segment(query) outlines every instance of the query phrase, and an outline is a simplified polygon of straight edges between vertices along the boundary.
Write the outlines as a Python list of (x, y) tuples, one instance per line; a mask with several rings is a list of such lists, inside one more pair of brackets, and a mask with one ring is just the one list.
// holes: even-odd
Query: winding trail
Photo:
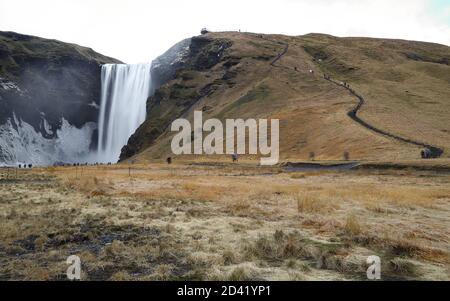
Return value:
[(402, 142), (417, 146), (420, 146), (429, 149), (431, 152), (431, 157), (436, 158), (440, 157), (443, 153), (442, 149), (438, 147), (418, 141), (413, 140), (408, 138), (405, 138), (378, 128), (361, 119), (357, 115), (365, 103), (364, 97), (348, 86), (343, 85), (342, 83), (334, 80), (328, 77), (323, 78), (347, 90), (354, 96), (357, 97), (359, 101), (355, 108), (354, 108), (346, 114), (353, 120), (358, 123), (362, 126), (376, 133), (396, 140)]
[(270, 65), (277, 67), (275, 64), (287, 53), (289, 48), (289, 44), (287, 43), (286, 42), (284, 50), (276, 56), (277, 57), (273, 60), (272, 61)]
[(277, 55), (271, 62), (270, 65), (274, 67), (281, 67), (276, 65), (275, 64), (288, 52), (289, 48), (289, 43), (282, 43), (278, 41), (272, 40), (268, 38), (263, 35), (257, 34), (256, 36), (262, 39), (270, 42), (276, 44), (283, 45), (284, 47), (284, 49), (279, 53)]
[[(350, 111), (347, 114), (351, 119), (367, 129), (372, 131), (380, 135), (408, 144), (426, 148), (430, 150), (432, 158), (438, 158), (442, 155), (444, 151), (440, 148), (432, 145), (400, 136), (378, 128), (370, 124), (359, 117), (358, 118), (358, 113), (366, 102), (363, 96), (359, 94), (348, 85), (344, 85), (340, 82), (324, 76), (324, 78), (332, 83), (348, 90), (352, 95), (358, 98), (358, 104)], [(289, 51), (289, 43), (282, 43), (286, 47), (271, 61), (270, 65), (276, 67), (281, 67), (276, 65), (275, 64)], [(280, 42), (272, 40), (260, 35), (260, 38), (271, 42), (280, 44)]]

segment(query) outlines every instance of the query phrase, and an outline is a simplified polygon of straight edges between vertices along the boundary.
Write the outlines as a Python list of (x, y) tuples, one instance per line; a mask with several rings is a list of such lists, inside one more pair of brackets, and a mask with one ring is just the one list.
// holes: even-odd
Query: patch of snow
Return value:
[[(57, 138), (53, 139), (46, 139), (29, 124), (21, 120), (18, 120), (14, 114), (14, 119), (17, 126), (17, 130), (13, 127), (10, 119), (4, 124), (0, 126), (0, 160), (4, 165), (31, 164), (39, 166), (51, 165), (57, 162), (75, 163), (82, 161), (91, 162), (87, 159), (89, 156), (91, 138), (93, 133), (97, 126), (94, 122), (87, 123), (80, 129), (70, 124), (67, 120), (63, 119), (61, 129), (57, 131)], [(46, 131), (50, 130), (48, 123), (44, 118), (44, 126)]]
[(0, 77), (0, 88), (7, 91), (8, 90), (15, 90), (19, 92), (20, 93), (22, 93), (22, 91), (18, 86), (18, 85), (13, 82), (9, 81), (8, 81), (5, 79)]
[(43, 129), (47, 135), (50, 135), (52, 132), (52, 130), (50, 126), (45, 118), (43, 118)]

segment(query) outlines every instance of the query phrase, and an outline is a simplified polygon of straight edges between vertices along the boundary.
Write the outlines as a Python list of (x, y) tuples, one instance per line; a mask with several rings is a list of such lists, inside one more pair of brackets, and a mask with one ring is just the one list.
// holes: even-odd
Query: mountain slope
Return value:
[(365, 98), (365, 103), (358, 113), (359, 117), (373, 126), (396, 136), (438, 146), (444, 150), (444, 156), (448, 156), (450, 144), (450, 47), (427, 43), (393, 40), (357, 38), (340, 38), (317, 34), (296, 37), (227, 32), (223, 33), (212, 33), (192, 39), (190, 48), (173, 77), (165, 82), (148, 101), (148, 119), (130, 139), (121, 156), (122, 160), (135, 156), (139, 160), (160, 159), (170, 155), (170, 140), (173, 134), (167, 131), (171, 122), (181, 116), (191, 118), (193, 110), (204, 110), (204, 118), (280, 118), (280, 152), (282, 160), (305, 160), (314, 152), (317, 159), (335, 160), (342, 159), (345, 152), (349, 153), (351, 159), (391, 160), (420, 158), (421, 147), (386, 136), (364, 127), (350, 118), (348, 114), (360, 101), (346, 89), (322, 78), (324, 72), (337, 81), (344, 81)]
[[(83, 137), (87, 134), (92, 135), (98, 116), (98, 107), (100, 103), (100, 78), (101, 64), (120, 62), (114, 59), (98, 54), (91, 49), (72, 44), (9, 32), (0, 32), (0, 163), (5, 162), (13, 163), (19, 161), (48, 164), (53, 157), (47, 153), (56, 151), (55, 139), (59, 138), (58, 133), (63, 127), (71, 130), (67, 140), (73, 135), (79, 133), (83, 142), (89, 148), (89, 143), (97, 140), (90, 137)], [(84, 133), (80, 131), (86, 123), (91, 123), (90, 129), (85, 129)], [(75, 143), (74, 148), (82, 147)], [(43, 156), (48, 157), (44, 161)]]

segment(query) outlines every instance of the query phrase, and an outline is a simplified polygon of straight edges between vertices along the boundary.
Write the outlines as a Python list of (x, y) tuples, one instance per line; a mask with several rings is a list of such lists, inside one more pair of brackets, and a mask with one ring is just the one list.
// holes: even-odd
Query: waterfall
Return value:
[(145, 120), (146, 116), (146, 102), (151, 90), (151, 64), (138, 64), (134, 65), (114, 64), (102, 65), (101, 76), (101, 103), (99, 119), (98, 152), (98, 161), (103, 163), (110, 162), (117, 162), (119, 158), (122, 147), (127, 144), (129, 138)]

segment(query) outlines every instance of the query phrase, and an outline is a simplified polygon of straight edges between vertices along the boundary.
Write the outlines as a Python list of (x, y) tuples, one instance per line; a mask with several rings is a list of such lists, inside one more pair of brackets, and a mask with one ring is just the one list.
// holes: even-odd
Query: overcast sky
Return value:
[(279, 33), (293, 35), (299, 35), (313, 32), (326, 33), (339, 36), (359, 36), (399, 38), (434, 42), (450, 45), (450, 0), (221, 0), (46, 0), (0, 0), (0, 31), (12, 31), (70, 42), (90, 47), (103, 54), (108, 55), (129, 63), (149, 62), (180, 40), (198, 34), (203, 26), (216, 31), (238, 30), (264, 33)]

